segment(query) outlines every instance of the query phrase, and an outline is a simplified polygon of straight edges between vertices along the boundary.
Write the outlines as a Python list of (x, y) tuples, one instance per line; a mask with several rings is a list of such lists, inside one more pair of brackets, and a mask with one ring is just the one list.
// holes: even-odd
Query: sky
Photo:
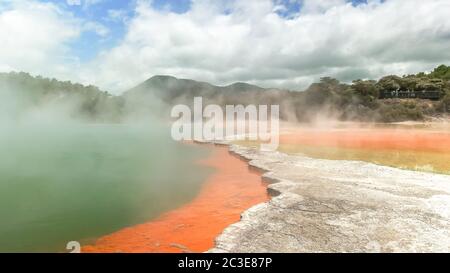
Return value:
[(428, 71), (441, 64), (450, 65), (450, 0), (255, 0), (22, 0), (0, 0), (0, 72), (23, 71), (35, 75), (95, 85), (116, 95), (155, 75), (167, 75), (204, 81), (219, 85), (226, 85), (235, 82), (247, 82), (266, 87), (274, 87), (301, 90), (321, 77), (330, 76), (346, 82), (356, 79), (375, 79), (388, 74), (400, 75)]

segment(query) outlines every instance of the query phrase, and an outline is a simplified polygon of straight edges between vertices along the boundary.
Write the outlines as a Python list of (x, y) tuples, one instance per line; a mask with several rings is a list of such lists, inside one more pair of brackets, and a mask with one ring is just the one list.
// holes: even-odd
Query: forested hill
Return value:
[(320, 115), (324, 117), (328, 116), (342, 120), (372, 121), (379, 122), (391, 122), (413, 120), (422, 120), (429, 117), (435, 117), (443, 115), (450, 111), (450, 67), (443, 65), (438, 67), (431, 73), (420, 73), (413, 75), (398, 76), (392, 75), (384, 77), (377, 81), (371, 80), (356, 80), (349, 84), (341, 83), (336, 79), (325, 77), (302, 92), (276, 89), (266, 89), (253, 85), (239, 83), (223, 87), (197, 81), (180, 79), (169, 76), (155, 76), (134, 88), (124, 93), (127, 103), (149, 107), (156, 100), (161, 100), (169, 106), (179, 103), (190, 105), (194, 96), (203, 96), (205, 103), (215, 103), (223, 106), (229, 104), (279, 104), (282, 118), (297, 121), (308, 122)]
[(169, 76), (155, 76), (119, 96), (114, 96), (93, 86), (89, 86), (39, 77), (33, 77), (26, 73), (0, 73), (0, 117), (6, 113), (20, 116), (26, 110), (48, 106), (62, 109), (71, 116), (96, 122), (118, 122), (126, 117), (152, 114), (167, 117), (173, 105), (181, 103), (191, 105), (195, 96), (202, 96), (205, 103), (214, 103), (223, 106), (231, 104), (280, 104), (281, 117), (286, 120), (306, 122), (316, 119), (319, 114), (322, 118), (331, 117), (341, 120), (391, 122), (423, 119), (447, 115), (450, 111), (450, 66), (441, 65), (429, 73), (420, 73), (413, 75), (398, 76), (392, 75), (384, 77), (377, 81), (371, 80), (356, 80), (349, 85), (332, 78), (325, 77), (304, 91), (294, 91), (263, 88), (245, 83), (237, 83), (227, 86), (215, 86), (208, 83), (176, 78)]
[(423, 72), (413, 75), (398, 76), (392, 75), (386, 76), (377, 81), (371, 80), (356, 80), (349, 84), (344, 84), (332, 78), (322, 78), (320, 82), (313, 84), (304, 92), (293, 97), (301, 97), (295, 104), (298, 117), (307, 116), (311, 109), (315, 112), (328, 110), (342, 120), (355, 120), (385, 122), (392, 122), (414, 120), (421, 120), (431, 117), (437, 117), (450, 113), (450, 66), (441, 65), (428, 74)]
[(98, 122), (105, 122), (118, 121), (123, 113), (124, 99), (120, 97), (113, 96), (106, 92), (100, 90), (94, 86), (87, 86), (67, 81), (63, 82), (58, 80), (32, 76), (27, 73), (19, 72), (21, 73), (10, 72), (12, 73), (0, 73), (0, 114), (7, 115), (11, 117), (18, 117), (31, 110), (48, 109), (53, 109), (74, 118)]
[(236, 83), (226, 86), (216, 86), (208, 83), (185, 79), (180, 79), (170, 76), (165, 76), (159, 75), (151, 78), (139, 85), (124, 93), (123, 96), (129, 104), (144, 105), (151, 105), (154, 100), (159, 101), (168, 106), (172, 106), (179, 103), (191, 105), (194, 97), (202, 97), (204, 104), (217, 104), (223, 106), (228, 105), (245, 104), (275, 104), (289, 92), (276, 89), (267, 89), (245, 83)]

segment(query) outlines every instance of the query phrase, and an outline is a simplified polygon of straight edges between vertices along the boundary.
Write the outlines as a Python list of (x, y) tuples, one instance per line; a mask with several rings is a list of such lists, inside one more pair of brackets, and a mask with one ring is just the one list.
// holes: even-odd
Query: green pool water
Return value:
[(75, 125), (65, 126), (48, 124), (40, 126), (28, 126), (0, 127), (0, 252), (65, 252), (67, 242), (75, 240), (87, 243), (98, 237), (128, 226), (149, 221), (164, 212), (177, 207), (192, 200), (199, 191), (204, 180), (211, 170), (197, 165), (194, 161), (208, 155), (208, 148), (181, 144), (171, 140), (168, 129), (162, 126), (149, 125), (131, 126), (105, 125)]

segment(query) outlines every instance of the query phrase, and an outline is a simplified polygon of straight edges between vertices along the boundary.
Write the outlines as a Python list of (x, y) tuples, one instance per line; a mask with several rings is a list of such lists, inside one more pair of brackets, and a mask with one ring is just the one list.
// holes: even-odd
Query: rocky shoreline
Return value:
[(230, 144), (230, 152), (238, 155), (248, 161), (249, 167), (264, 171), (263, 179), (269, 183), (268, 192), (273, 198), (268, 202), (256, 205), (242, 214), (241, 221), (226, 228), (221, 235), (216, 238), (216, 246), (208, 252), (248, 252), (252, 253), (271, 252), (450, 252), (450, 176), (396, 169), (358, 161), (338, 161), (317, 159), (274, 152), (263, 152), (256, 149)]

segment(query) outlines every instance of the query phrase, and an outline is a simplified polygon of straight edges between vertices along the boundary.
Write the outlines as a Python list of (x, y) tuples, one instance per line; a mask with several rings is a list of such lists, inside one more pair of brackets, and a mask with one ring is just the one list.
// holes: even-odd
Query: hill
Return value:
[[(325, 118), (330, 117), (340, 120), (383, 122), (393, 122), (413, 120), (423, 120), (430, 117), (442, 115), (450, 111), (450, 67), (442, 65), (430, 73), (420, 73), (413, 75), (406, 75), (401, 77), (393, 75), (386, 76), (377, 81), (371, 80), (356, 80), (351, 84), (341, 83), (335, 79), (327, 77), (321, 78), (320, 82), (313, 84), (303, 92), (275, 89), (268, 89), (244, 83), (237, 83), (224, 87), (212, 85), (208, 83), (176, 78), (169, 76), (155, 76), (123, 94), (129, 106), (133, 104), (133, 108), (153, 108), (159, 105), (158, 112), (167, 116), (167, 108), (179, 103), (191, 105), (194, 97), (202, 96), (205, 103), (212, 103), (221, 105), (252, 104), (280, 104), (281, 118), (285, 120), (307, 122), (318, 118), (318, 116)], [(167, 107), (161, 107), (159, 101), (163, 102)]]
[(377, 80), (355, 80), (350, 84), (342, 83), (335, 79), (327, 77), (322, 78), (318, 83), (314, 83), (304, 91), (294, 91), (265, 88), (245, 83), (236, 83), (226, 86), (217, 86), (204, 82), (159, 75), (151, 78), (118, 96), (114, 96), (96, 87), (32, 76), (26, 73), (0, 73), (0, 116), (5, 114), (19, 116), (31, 109), (54, 108), (67, 114), (72, 117), (95, 122), (116, 122), (132, 117), (147, 117), (151, 115), (168, 118), (171, 108), (177, 104), (193, 105), (193, 97), (202, 97), (205, 104), (217, 104), (221, 106), (242, 104), (269, 105), (280, 104), (280, 115), (283, 120), (306, 122), (320, 118), (332, 118), (341, 120), (381, 122), (394, 122), (414, 120), (420, 121), (432, 117), (438, 117), (450, 113), (450, 66), (441, 65), (432, 72), (401, 76), (390, 75)]
[(113, 96), (106, 92), (101, 90), (94, 86), (87, 86), (67, 81), (64, 82), (53, 79), (39, 77), (34, 77), (27, 73), (19, 72), (21, 73), (10, 72), (12, 73), (0, 73), (0, 114), (6, 115), (12, 118), (19, 118), (32, 111), (52, 110), (61, 115), (66, 115), (70, 118), (74, 118), (88, 121), (103, 122), (107, 122), (120, 120), (124, 103), (124, 98)]
[(229, 102), (238, 103), (244, 99), (244, 103), (252, 103), (252, 100), (245, 100), (245, 98), (265, 92), (269, 92), (269, 90), (257, 86), (244, 83), (236, 83), (226, 86), (216, 86), (205, 82), (201, 82), (188, 79), (180, 79), (170, 76), (165, 76), (159, 75), (151, 78), (139, 85), (125, 92), (123, 96), (126, 98), (145, 96), (150, 96), (156, 99), (159, 99), (168, 104), (173, 104), (176, 102), (187, 102), (192, 101), (192, 98), (201, 96), (207, 101), (215, 101), (220, 104)]

